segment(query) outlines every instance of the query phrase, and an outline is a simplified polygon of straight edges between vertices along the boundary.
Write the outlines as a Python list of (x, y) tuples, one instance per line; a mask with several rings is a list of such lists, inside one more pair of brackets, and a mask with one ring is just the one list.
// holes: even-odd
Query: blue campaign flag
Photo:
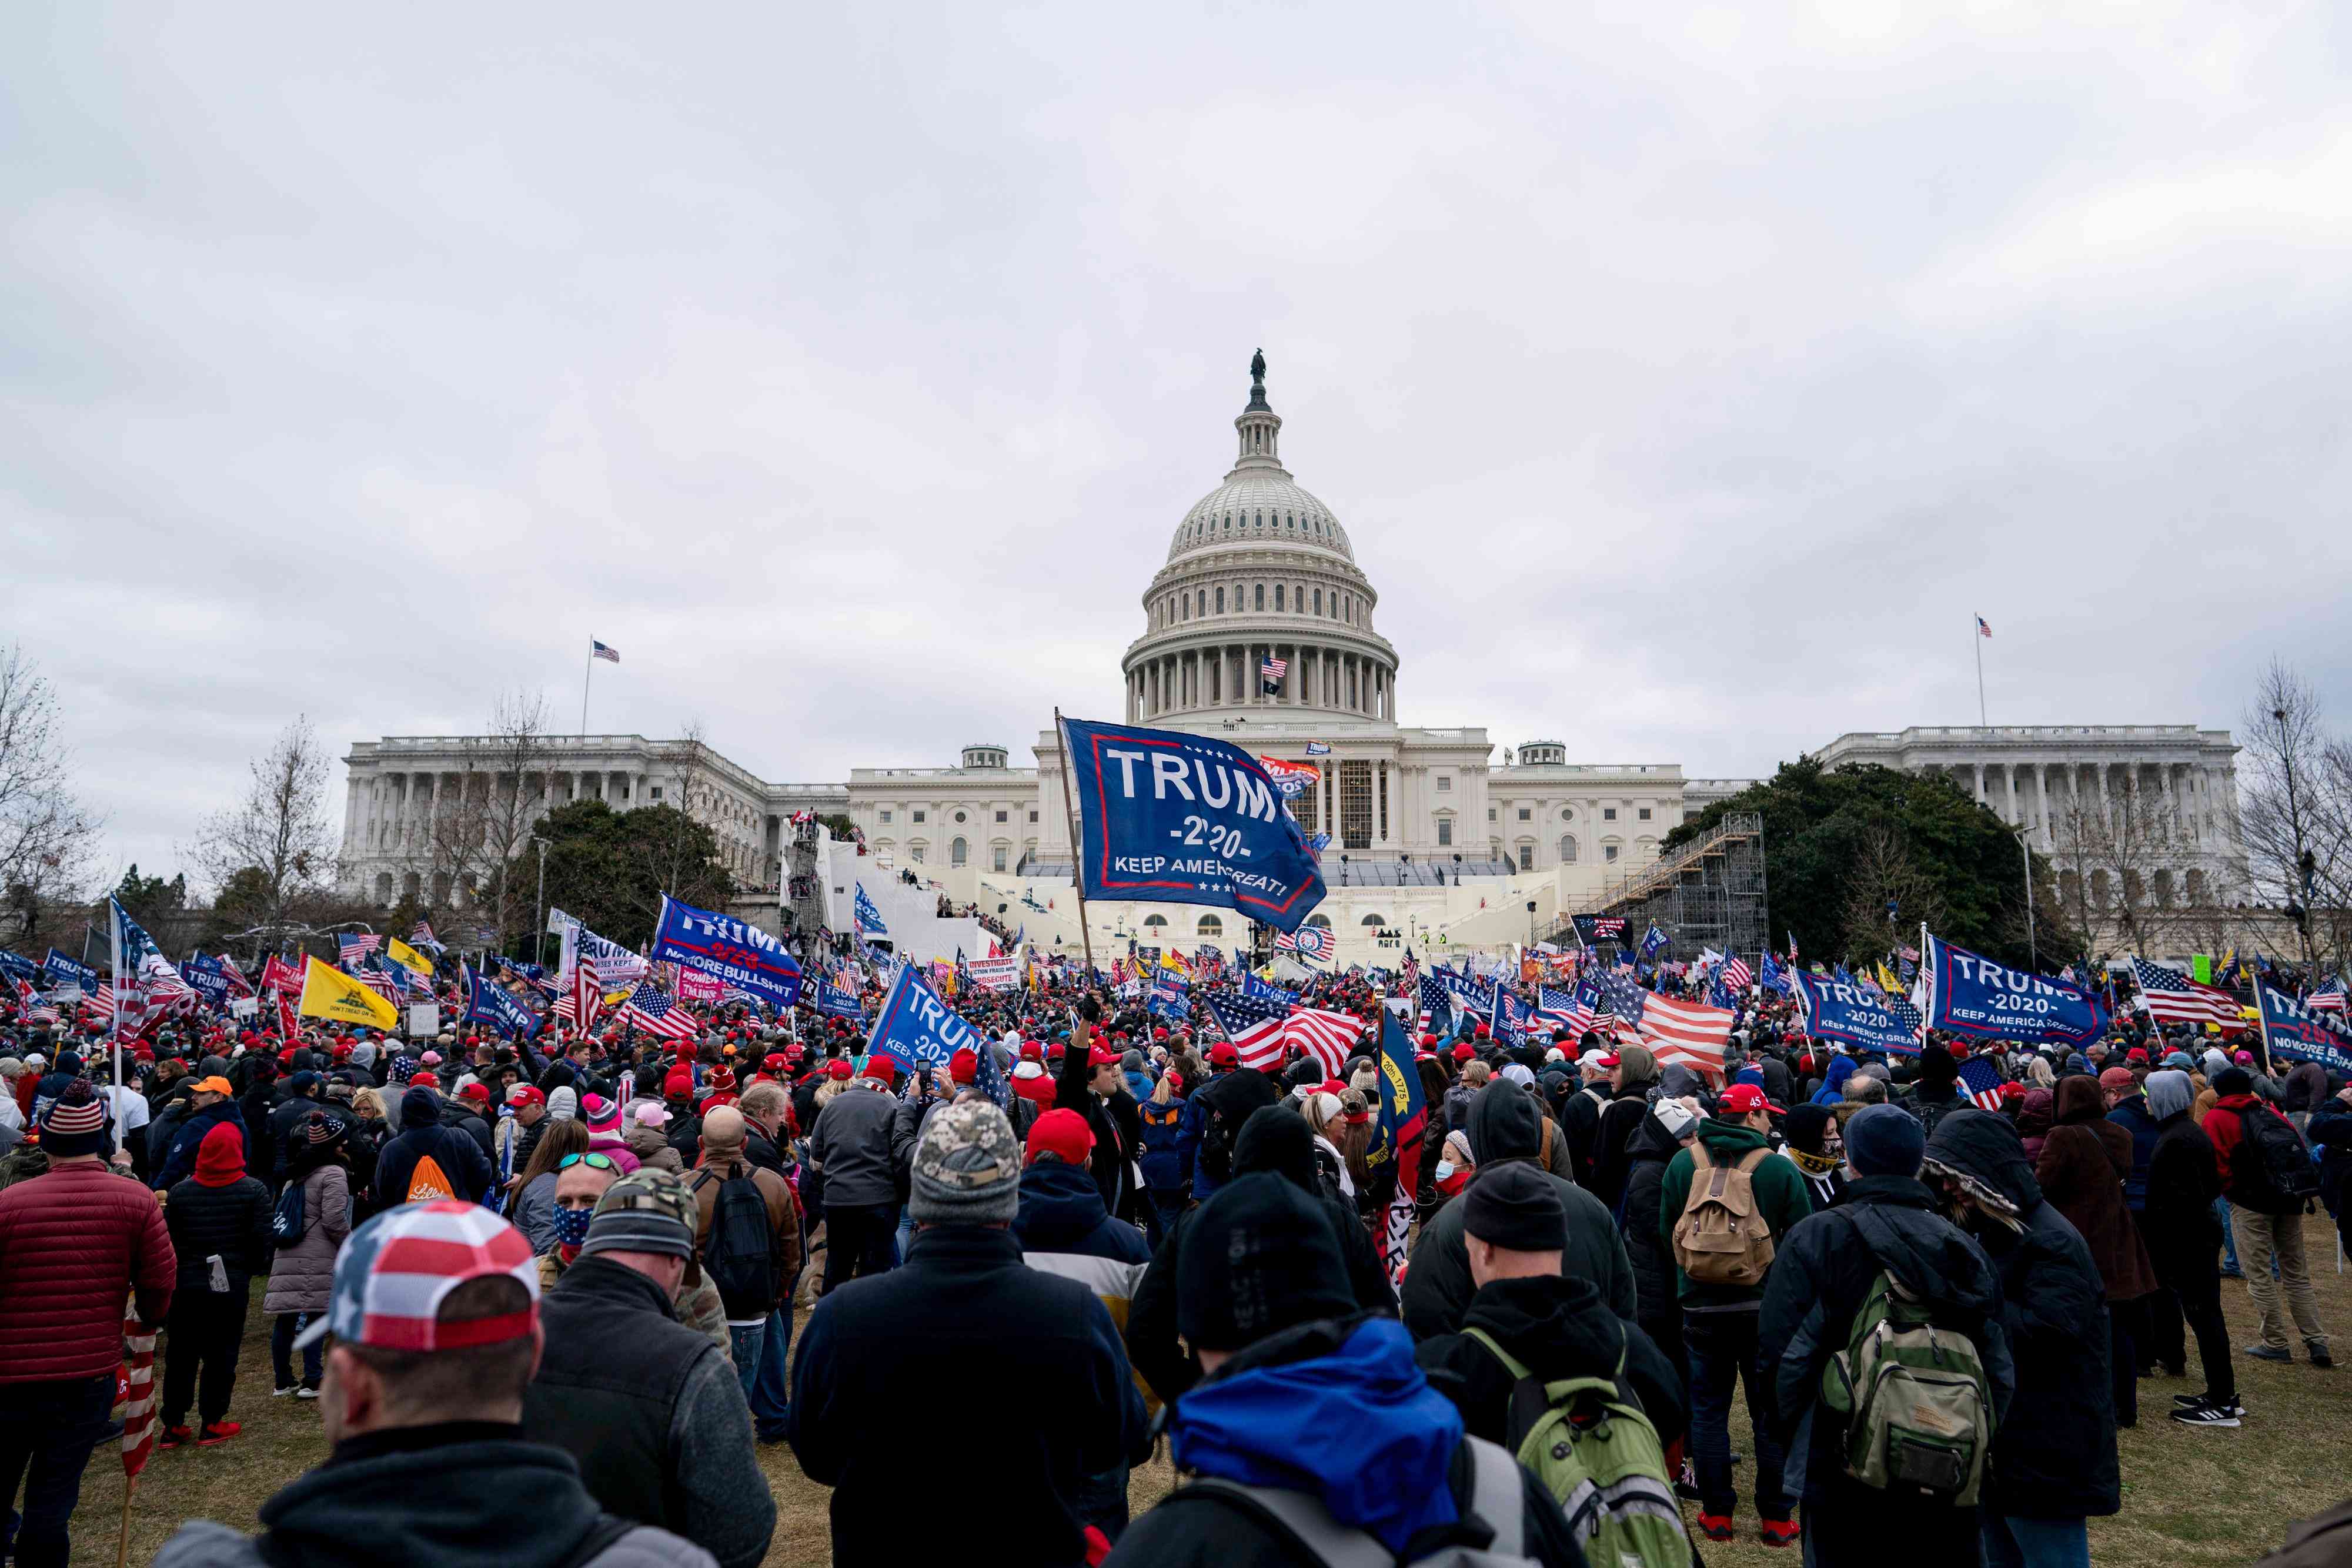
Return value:
[(1711, 979), (1709, 988), (1709, 1004), (1716, 1007), (1736, 1011), (1739, 1003), (1722, 981), (1719, 972)]
[(2109, 1016), (2095, 996), (2078, 985), (2011, 968), (1929, 936), (1925, 943), (1922, 961), (1927, 988), (1926, 1021), (1936, 1030), (1976, 1037), (2086, 1045), (2103, 1037)]
[(1767, 949), (1761, 956), (1759, 983), (1765, 989), (1787, 996), (1792, 994), (1792, 988), (1788, 970), (1780, 964)]
[(229, 985), (229, 981), (217, 958), (199, 953), (193, 954), (181, 971), (183, 978), (212, 1007), (218, 1008), (226, 1005)]
[(2305, 1001), (2291, 998), (2265, 981), (2257, 980), (2255, 987), (2265, 1047), (2271, 1055), (2298, 1061), (2315, 1061), (2333, 1071), (2352, 1074), (2352, 1030), (2332, 1014), (2309, 1008)]
[(1282, 805), (1281, 791), (1258, 758), (1225, 742), (1173, 731), (1066, 719), (1064, 729), (1084, 841), (1079, 855), (1083, 894), (1090, 899), (1192, 904), (1228, 908), (1284, 932), (1295, 932), (1325, 896), (1324, 881), (1301, 829)]
[(1796, 978), (1796, 997), (1810, 1036), (1849, 1045), (1862, 1051), (1918, 1054), (1922, 1048), (1914, 1027), (1892, 1010), (1885, 998), (1853, 982), (1798, 975)]
[(854, 884), (853, 916), (855, 934), (861, 938), (888, 940), (888, 934), (883, 917), (860, 882)]
[(1146, 1005), (1148, 1012), (1180, 1022), (1189, 1019), (1190, 1003), (1184, 988), (1168, 978), (1163, 978), (1153, 985)]
[(41, 967), (54, 984), (79, 987), (87, 996), (98, 990), (98, 973), (94, 967), (84, 965), (51, 946)]
[(802, 968), (773, 936), (733, 916), (704, 911), (679, 903), (664, 894), (650, 956), (653, 961), (668, 960), (715, 977), (758, 1000), (770, 1002), (781, 1009), (795, 1004), (804, 980)]
[(1494, 988), (1492, 985), (1449, 973), (1444, 977), (1457, 1014), (1486, 1016), (1494, 1011)]
[(543, 1018), (491, 979), (461, 963), (460, 972), (467, 1000), (460, 1022), (479, 1023), (510, 1038), (529, 1040), (541, 1028)]
[(1497, 986), (1491, 1022), (1492, 1031), (1496, 1038), (1515, 1048), (1530, 1042), (1536, 1036), (1527, 1004), (1515, 994)]
[(1243, 988), (1243, 994), (1254, 999), (1268, 1002), (1285, 1008), (1297, 1005), (1298, 998), (1297, 993), (1276, 987), (1252, 973), (1245, 976)]
[(1654, 921), (1649, 926), (1642, 940), (1640, 948), (1642, 956), (1645, 960), (1654, 960), (1659, 952), (1668, 946), (1669, 939)]
[(41, 976), (41, 967), (29, 959), (9, 950), (0, 949), (0, 976), (12, 982), (18, 981), (29, 984)]
[(811, 1004), (818, 1012), (829, 1016), (863, 1021), (865, 1013), (856, 991), (820, 980), (809, 988), (808, 995)]
[(977, 1052), (990, 1049), (989, 1039), (950, 1009), (927, 982), (919, 965), (901, 965), (887, 996), (867, 1042), (867, 1051), (886, 1052), (908, 1074), (949, 1061), (957, 1050), (969, 1048)]

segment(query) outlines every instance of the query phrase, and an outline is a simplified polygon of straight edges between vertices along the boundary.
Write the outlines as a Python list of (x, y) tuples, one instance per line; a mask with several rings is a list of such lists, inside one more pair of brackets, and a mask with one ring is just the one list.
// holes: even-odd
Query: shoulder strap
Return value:
[(1523, 1472), (1513, 1456), (1494, 1443), (1465, 1435), (1472, 1467), (1472, 1511), (1495, 1531), (1488, 1551), (1506, 1557), (1525, 1556)]
[(1164, 1499), (1162, 1506), (1190, 1500), (1216, 1501), (1248, 1515), (1287, 1542), (1301, 1560), (1322, 1563), (1327, 1568), (1394, 1568), (1395, 1559), (1373, 1535), (1339, 1525), (1318, 1499), (1299, 1491), (1247, 1485), (1218, 1478), (1200, 1478), (1180, 1488)]
[(1689, 1147), (1693, 1158), (1695, 1174), (1713, 1168), (1713, 1163), (1706, 1152), (1706, 1146), (1703, 1139), (1694, 1138)]
[(1511, 1354), (1489, 1333), (1481, 1328), (1471, 1327), (1464, 1330), (1465, 1336), (1482, 1344), (1496, 1356), (1515, 1378), (1523, 1379), (1532, 1376), (1531, 1370)]
[(1545, 1118), (1540, 1121), (1541, 1134), (1538, 1159), (1540, 1166), (1549, 1171), (1553, 1136), (1553, 1124), (1549, 1118)]
[(1767, 1145), (1751, 1151), (1741, 1158), (1733, 1168), (1743, 1174), (1752, 1174), (1773, 1151)]

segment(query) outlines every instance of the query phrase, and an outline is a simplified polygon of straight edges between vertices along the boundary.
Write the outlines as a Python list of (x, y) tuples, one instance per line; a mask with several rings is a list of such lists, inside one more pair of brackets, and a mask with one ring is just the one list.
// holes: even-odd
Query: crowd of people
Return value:
[[(220, 1448), (262, 1396), (316, 1407), (328, 1450), (247, 1521), (186, 1523), (154, 1561), (173, 1567), (448, 1560), (615, 1567), (762, 1562), (778, 1521), (759, 1450), (778, 1444), (831, 1496), (832, 1561), (1039, 1563), (1698, 1563), (1706, 1542), (1750, 1538), (1831, 1564), (1903, 1551), (1925, 1563), (2086, 1564), (2089, 1521), (2121, 1506), (2116, 1430), (2153, 1416), (2200, 1429), (2261, 1422), (2238, 1384), (2221, 1291), (2241, 1279), (2261, 1324), (2250, 1358), (2333, 1365), (2312, 1287), (2305, 1216), (2341, 1213), (2352, 1153), (2352, 1089), (2314, 1063), (2270, 1063), (2254, 1042), (2126, 1019), (2088, 1049), (1929, 1037), (1917, 1052), (1861, 1053), (1813, 1040), (1769, 993), (1747, 997), (1719, 1073), (1665, 1060), (1628, 1029), (1499, 1040), (1486, 1019), (1392, 1014), (1381, 976), (1319, 976), (1299, 998), (1364, 1025), (1338, 1071), (1312, 1055), (1255, 1068), (1213, 1029), (1151, 1012), (1135, 988), (1063, 972), (1024, 989), (957, 998), (981, 1043), (910, 1070), (844, 1019), (728, 1004), (676, 1040), (615, 1026), (531, 1040), (455, 1029), (425, 1040), (309, 1021), (290, 1034), (196, 1009), (125, 1040), (0, 1012), (0, 1459), (16, 1563), (63, 1565), (84, 1465), (114, 1431), (125, 1310), (163, 1329), (156, 1446)], [(1414, 1156), (1384, 1117), (1383, 1030), (1401, 1031), (1427, 1113)], [(1130, 1476), (1162, 1443), (1181, 1484), (1132, 1518)], [(238, 1376), (257, 1288), (271, 1348), (268, 1392)], [(2198, 1379), (2151, 1413), (2140, 1385), (2186, 1379), (2193, 1345)], [(1990, 1089), (1962, 1082), (1970, 1057), (1995, 1065)]]

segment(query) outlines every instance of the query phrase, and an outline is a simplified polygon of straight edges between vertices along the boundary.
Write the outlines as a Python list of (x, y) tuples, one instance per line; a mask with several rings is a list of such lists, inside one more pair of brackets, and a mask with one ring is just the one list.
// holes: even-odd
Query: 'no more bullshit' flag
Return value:
[(1324, 897), (1325, 884), (1299, 826), (1284, 807), (1281, 788), (1255, 756), (1217, 740), (1171, 731), (1067, 719), (1064, 723), (1071, 779), (1080, 817), (1081, 890), (1087, 898), (1203, 904), (1229, 909), (1285, 932), (1294, 932)]

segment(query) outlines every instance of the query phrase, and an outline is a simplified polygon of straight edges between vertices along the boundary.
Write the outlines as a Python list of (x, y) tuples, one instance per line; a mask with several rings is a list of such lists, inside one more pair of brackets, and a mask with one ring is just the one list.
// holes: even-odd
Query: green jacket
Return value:
[[(1751, 1190), (1771, 1232), (1776, 1252), (1787, 1232), (1812, 1213), (1811, 1200), (1801, 1169), (1785, 1155), (1770, 1155), (1751, 1172)], [(1656, 1226), (1668, 1257), (1673, 1257), (1673, 1234), (1687, 1201), (1696, 1164), (1690, 1150), (1678, 1150), (1664, 1174)], [(1742, 1124), (1710, 1119), (1700, 1122), (1698, 1135), (1706, 1147), (1711, 1163), (1735, 1165), (1751, 1151), (1769, 1146), (1764, 1135)], [(1677, 1298), (1685, 1308), (1707, 1309), (1761, 1304), (1763, 1287), (1705, 1286), (1693, 1283), (1676, 1264)]]

